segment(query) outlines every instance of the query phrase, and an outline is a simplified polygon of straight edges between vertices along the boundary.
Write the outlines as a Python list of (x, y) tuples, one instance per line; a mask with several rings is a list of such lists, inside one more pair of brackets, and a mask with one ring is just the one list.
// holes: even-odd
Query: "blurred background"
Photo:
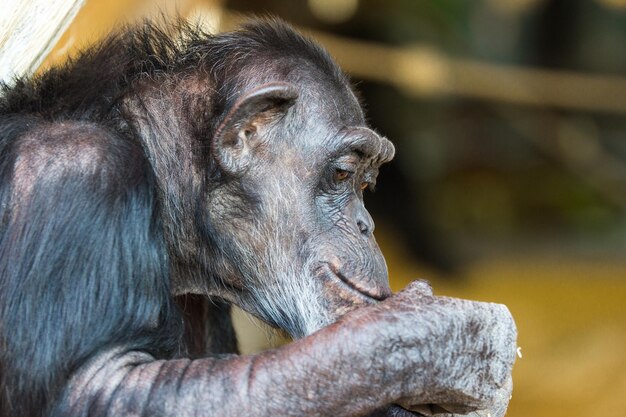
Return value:
[[(507, 304), (516, 319), (523, 356), (514, 369), (515, 389), (508, 416), (553, 417), (579, 415), (626, 416), (626, 128), (626, 0), (190, 0), (177, 2), (145, 0), (85, 0), (67, 29), (63, 28), (41, 67), (52, 65), (103, 37), (122, 22), (162, 14), (180, 14), (198, 22), (212, 33), (231, 29), (252, 14), (280, 16), (323, 43), (349, 74), (364, 100), (371, 125), (396, 144), (397, 158), (382, 169), (376, 192), (366, 196), (366, 204), (377, 222), (377, 237), (386, 256), (393, 289), (398, 290), (417, 277), (431, 279), (436, 293)], [(264, 331), (238, 311), (237, 322), (244, 352), (255, 352), (281, 340), (278, 336), (267, 338)]]

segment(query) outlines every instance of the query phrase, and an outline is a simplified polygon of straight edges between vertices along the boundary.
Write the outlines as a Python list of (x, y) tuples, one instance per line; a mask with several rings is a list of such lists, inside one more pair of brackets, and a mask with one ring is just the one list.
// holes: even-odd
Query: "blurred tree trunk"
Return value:
[(13, 78), (33, 73), (40, 65), (83, 5), (86, 0), (3, 0), (2, 12), (0, 16), (0, 80), (10, 83)]

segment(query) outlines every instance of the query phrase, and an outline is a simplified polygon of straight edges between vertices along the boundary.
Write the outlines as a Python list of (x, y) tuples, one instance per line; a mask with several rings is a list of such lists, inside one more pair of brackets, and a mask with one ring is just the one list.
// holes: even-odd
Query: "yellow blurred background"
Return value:
[[(377, 223), (377, 237), (385, 253), (394, 291), (418, 277), (432, 280), (436, 293), (507, 304), (517, 321), (522, 355), (514, 369), (515, 389), (508, 416), (552, 417), (577, 415), (626, 416), (626, 77), (626, 0), (479, 0), (471, 2), (450, 0), (329, 0), (213, 1), (88, 0), (45, 60), (43, 67), (63, 62), (69, 55), (97, 41), (119, 25), (143, 17), (177, 13), (201, 22), (208, 31), (229, 30), (249, 13), (278, 15), (307, 31), (329, 48), (363, 92), (372, 125), (396, 143), (399, 153), (394, 166), (381, 170), (380, 191), (367, 198)], [(257, 351), (270, 345), (264, 330), (237, 311), (237, 324), (244, 352)]]

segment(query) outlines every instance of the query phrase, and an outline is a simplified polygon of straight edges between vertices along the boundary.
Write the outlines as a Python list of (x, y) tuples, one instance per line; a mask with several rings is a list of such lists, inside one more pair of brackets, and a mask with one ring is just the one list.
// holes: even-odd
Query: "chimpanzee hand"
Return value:
[[(371, 346), (373, 373), (378, 372), (380, 376), (379, 383), (388, 389), (394, 404), (423, 415), (463, 415), (500, 417), (504, 415), (510, 397), (511, 385), (510, 372), (515, 358), (516, 342), (516, 328), (508, 310), (502, 305), (433, 296), (428, 284), (423, 281), (416, 281), (399, 293), (376, 305), (360, 309), (347, 315), (343, 320), (356, 322), (365, 327), (371, 326), (376, 335)], [(396, 405), (373, 415), (398, 416), (408, 416), (416, 414), (402, 412)]]

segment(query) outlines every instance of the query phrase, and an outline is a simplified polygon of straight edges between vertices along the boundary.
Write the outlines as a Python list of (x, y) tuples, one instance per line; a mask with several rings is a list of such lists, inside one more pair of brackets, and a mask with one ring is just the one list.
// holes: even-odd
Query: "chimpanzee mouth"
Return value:
[(330, 263), (323, 263), (320, 267), (320, 272), (324, 275), (331, 277), (340, 282), (351, 290), (366, 298), (381, 301), (388, 297), (390, 294), (382, 288), (366, 288), (357, 281), (348, 278), (334, 265)]

